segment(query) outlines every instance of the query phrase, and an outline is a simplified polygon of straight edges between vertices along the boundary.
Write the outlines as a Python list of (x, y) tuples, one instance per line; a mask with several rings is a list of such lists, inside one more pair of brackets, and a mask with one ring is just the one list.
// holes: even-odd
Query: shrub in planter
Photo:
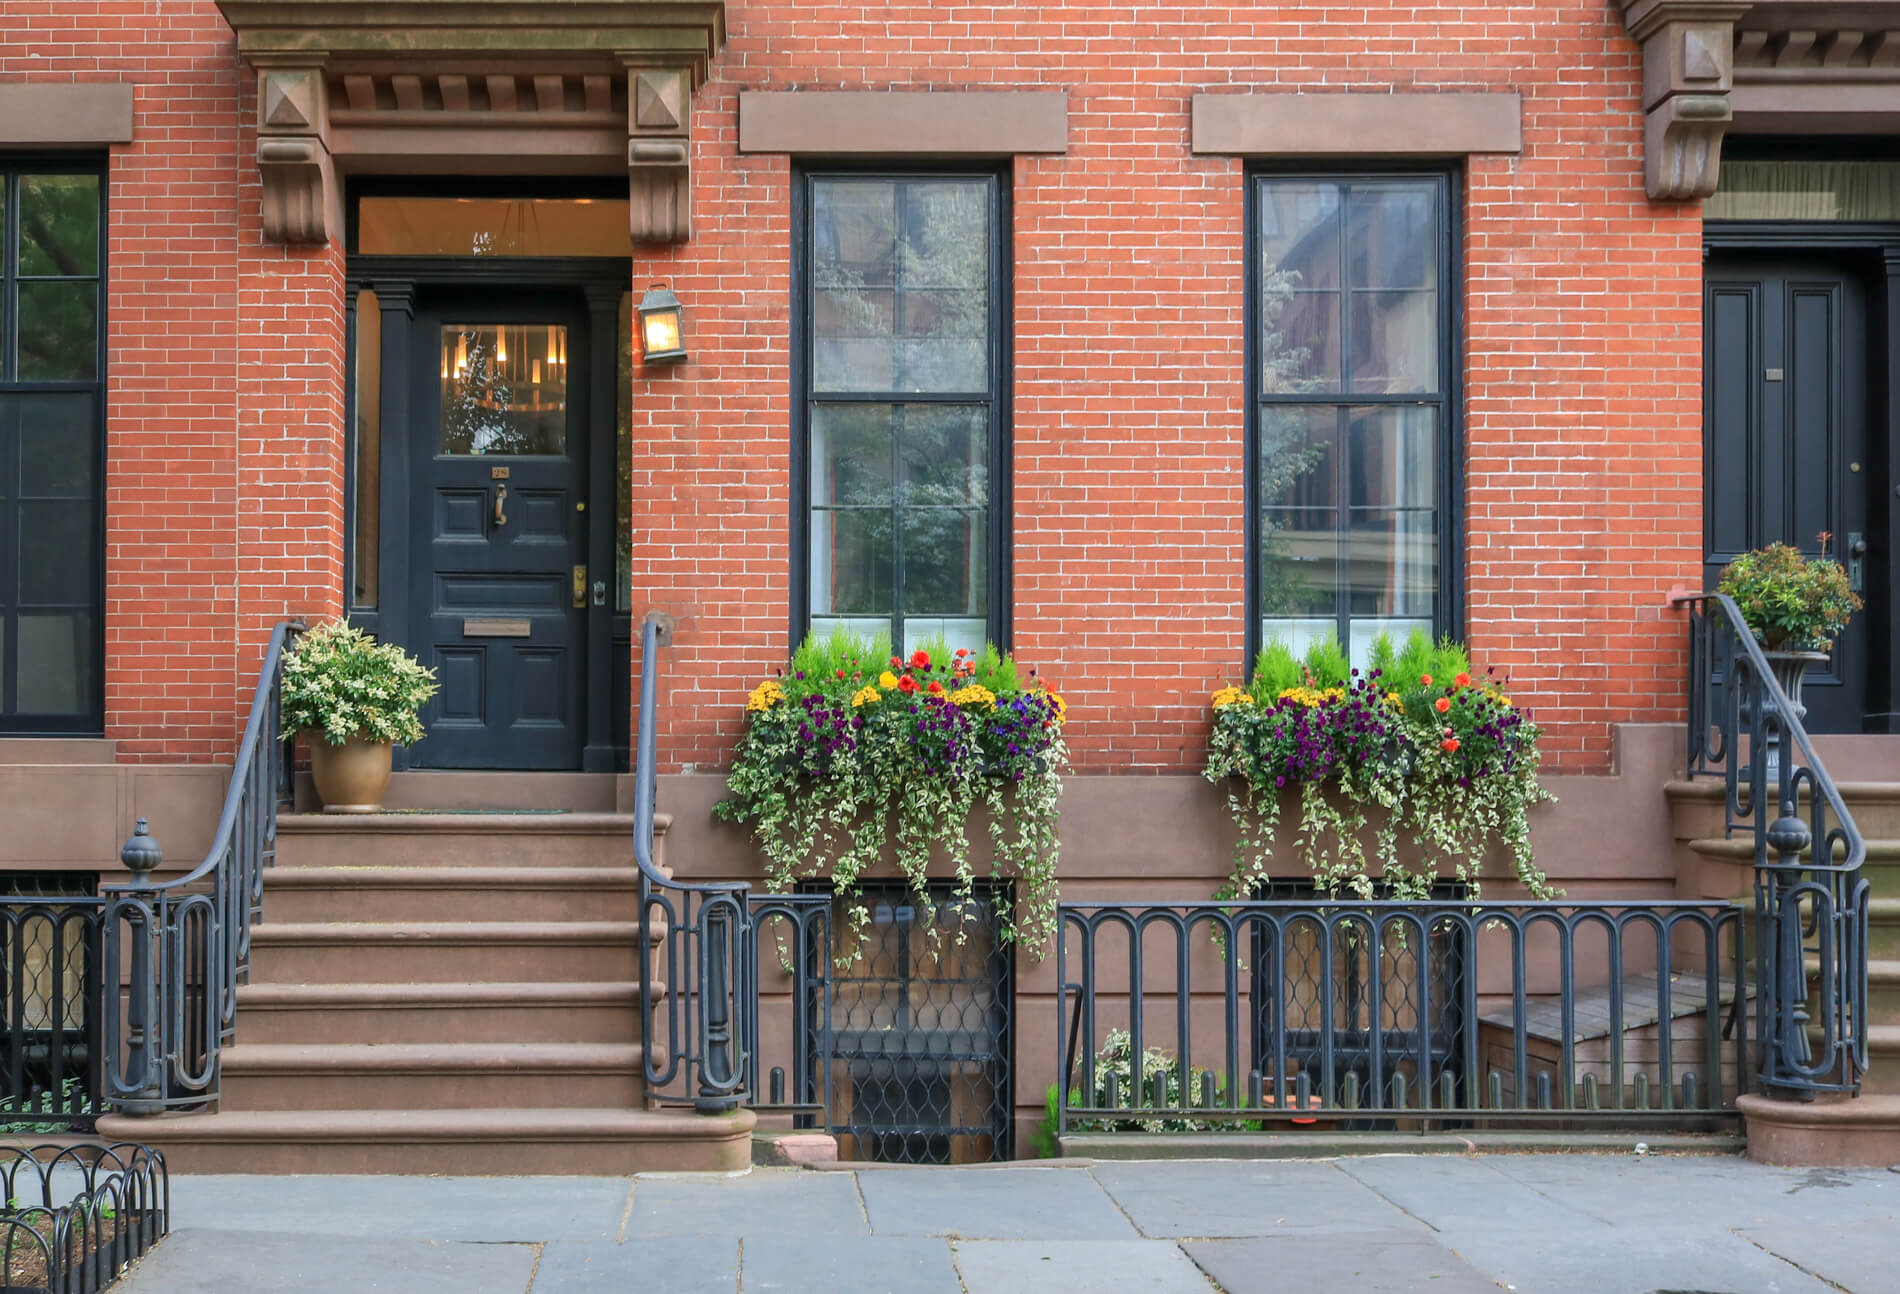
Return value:
[(391, 743), (414, 744), (424, 736), (418, 711), (437, 690), (436, 676), (397, 645), (377, 642), (339, 619), (318, 625), (299, 637), (294, 650), (284, 659), (281, 683), (281, 715), (285, 731), (315, 733), (311, 749), (312, 777), (328, 812), (369, 812), (378, 808), (389, 783)]
[(1773, 651), (1827, 651), (1854, 614), (1864, 606), (1860, 597), (1852, 591), (1845, 570), (1825, 553), (1830, 536), (1824, 531), (1819, 537), (1823, 555), (1810, 559), (1790, 544), (1776, 543), (1738, 556), (1722, 570), (1717, 590), (1733, 599), (1742, 617), (1763, 647)]
[[(806, 639), (783, 676), (762, 682), (748, 695), (748, 723), (735, 754), (718, 816), (751, 825), (766, 861), (766, 884), (774, 891), (789, 890), (800, 876), (829, 875), (839, 895), (855, 900), (864, 875), (891, 846), (897, 866), (923, 900), (932, 849), (941, 848), (951, 861), (961, 897), (973, 893), (968, 822), (980, 805), (988, 810), (994, 874), (1017, 879), (1014, 905), (1002, 913), (1004, 935), (1039, 947), (1054, 933), (1057, 805), (1067, 761), (1064, 699), (991, 645), (977, 653), (932, 642), (905, 659), (892, 655), (888, 638), (864, 639), (841, 630)], [(860, 929), (870, 916), (862, 902), (850, 902), (851, 921)]]
[[(1283, 643), (1271, 642), (1261, 651), (1250, 683), (1215, 692), (1206, 778), (1226, 788), (1240, 836), (1234, 869), (1216, 897), (1245, 899), (1273, 874), (1284, 796), (1299, 806), (1289, 851), (1327, 894), (1425, 899), (1440, 871), (1449, 871), (1478, 891), (1477, 865), (1493, 838), (1509, 847), (1518, 877), (1537, 898), (1555, 893), (1532, 861), (1527, 811), (1549, 797), (1537, 778), (1539, 732), (1489, 674), (1476, 678), (1463, 647), (1416, 632), (1400, 647), (1380, 634), (1365, 672), (1350, 668), (1336, 643), (1326, 639), (1299, 658)], [(1402, 842), (1414, 851), (1411, 866), (1399, 857)]]

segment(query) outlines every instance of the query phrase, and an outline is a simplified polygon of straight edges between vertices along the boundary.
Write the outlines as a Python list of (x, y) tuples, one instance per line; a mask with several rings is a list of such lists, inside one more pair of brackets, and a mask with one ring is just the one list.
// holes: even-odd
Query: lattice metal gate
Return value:
[[(958, 903), (947, 886), (932, 887), (926, 907), (907, 885), (866, 885), (863, 900), (871, 915), (853, 961), (831, 971), (831, 1034), (824, 1037), (821, 1011), (808, 1012), (813, 1073), (830, 1075), (824, 1101), (828, 1129), (838, 1137), (841, 1158), (908, 1163), (972, 1163), (1008, 1159), (1011, 1153), (1012, 947), (1001, 939), (994, 895), (979, 888), (974, 899)], [(842, 946), (854, 938), (843, 900), (834, 908), (834, 933)]]

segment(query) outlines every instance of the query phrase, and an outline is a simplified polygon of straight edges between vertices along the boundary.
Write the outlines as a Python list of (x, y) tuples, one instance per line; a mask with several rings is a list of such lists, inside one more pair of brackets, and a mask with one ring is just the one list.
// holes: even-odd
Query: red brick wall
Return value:
[(134, 141), (112, 149), (108, 168), (106, 666), (107, 731), (127, 760), (229, 760), (268, 625), (284, 610), (333, 610), (340, 587), (341, 254), (290, 252), (261, 244), (247, 73), (238, 65), (232, 36), (211, 0), (8, 0), (0, 9), (0, 80), (135, 83)]
[[(1602, 769), (1612, 722), (1680, 714), (1682, 629), (1660, 609), (1664, 589), (1695, 577), (1700, 556), (1700, 222), (1696, 209), (1648, 204), (1643, 194), (1639, 54), (1603, 3), (1368, 4), (1345, 11), (1266, 5), (778, 5), (745, 0), (729, 5), (730, 43), (696, 104), (695, 240), (674, 254), (637, 260), (636, 276), (669, 277), (691, 308), (693, 362), (637, 383), (635, 510), (651, 537), (635, 551), (636, 601), (683, 617), (666, 669), (665, 751), (672, 764), (720, 765), (739, 725), (743, 691), (787, 653), (790, 173), (786, 158), (736, 156), (736, 94), (742, 89), (1066, 88), (1070, 105), (1069, 152), (1014, 163), (1014, 627), (1016, 651), (1066, 692), (1076, 766), (1093, 771), (1190, 769), (1202, 760), (1208, 690), (1243, 672), (1243, 164), (1189, 153), (1190, 96), (1219, 90), (1517, 90), (1524, 99), (1523, 155), (1471, 160), (1464, 195), (1468, 638), (1547, 725), (1554, 768)], [(1180, 312), (1178, 336), (1160, 351), (1128, 321), (1155, 306)]]
[[(1661, 592), (1699, 567), (1700, 224), (1696, 211), (1643, 199), (1639, 53), (1600, 1), (1319, 7), (1251, 4), (797, 5), (728, 0), (729, 43), (696, 101), (694, 241), (635, 261), (635, 284), (666, 277), (690, 306), (691, 362), (636, 380), (634, 603), (680, 614), (664, 713), (667, 764), (719, 765), (739, 727), (743, 691), (788, 652), (790, 163), (735, 151), (740, 88), (1065, 88), (1071, 98), (1068, 154), (1018, 159), (1013, 168), (1015, 648), (1067, 693), (1077, 766), (1093, 771), (1189, 769), (1201, 761), (1207, 691), (1243, 671), (1242, 163), (1189, 154), (1189, 99), (1198, 90), (1514, 90), (1524, 95), (1524, 153), (1470, 161), (1464, 195), (1468, 633), (1480, 657), (1509, 669), (1517, 694), (1548, 724), (1555, 767), (1601, 769), (1611, 722), (1679, 713), (1681, 629), (1660, 610)], [(211, 0), (9, 0), (0, 12), (0, 76), (139, 81), (137, 139), (112, 155), (108, 724), (132, 758), (227, 757), (261, 629), (284, 611), (331, 612), (341, 586), (341, 249), (289, 250), (261, 242), (248, 87)], [(1128, 324), (1135, 310), (1178, 310), (1180, 330), (1163, 351)]]

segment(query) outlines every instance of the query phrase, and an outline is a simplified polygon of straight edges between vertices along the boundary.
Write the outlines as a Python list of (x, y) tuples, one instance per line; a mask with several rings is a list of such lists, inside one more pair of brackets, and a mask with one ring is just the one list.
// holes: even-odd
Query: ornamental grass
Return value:
[(1039, 950), (1055, 932), (1057, 809), (1069, 756), (1062, 736), (1067, 709), (1062, 697), (991, 644), (976, 652), (932, 641), (905, 658), (892, 654), (889, 637), (865, 638), (837, 629), (805, 640), (784, 675), (761, 682), (747, 696), (747, 727), (737, 746), (718, 816), (750, 825), (765, 859), (766, 885), (774, 892), (790, 891), (800, 877), (827, 876), (848, 904), (850, 927), (859, 931), (869, 920), (860, 882), (890, 848), (898, 869), (924, 901), (932, 853), (940, 849), (952, 867), (958, 899), (972, 898), (976, 876), (970, 856), (969, 820), (979, 806), (987, 809), (993, 875), (1015, 880), (1013, 900), (997, 900), (1005, 937)]
[[(1284, 643), (1270, 642), (1260, 654), (1250, 683), (1215, 691), (1206, 777), (1224, 787), (1239, 833), (1234, 868), (1215, 897), (1246, 899), (1291, 861), (1309, 871), (1321, 893), (1424, 900), (1440, 874), (1455, 875), (1478, 894), (1480, 861), (1494, 839), (1509, 849), (1517, 877), (1536, 898), (1556, 893), (1532, 859), (1528, 809), (1551, 797), (1537, 778), (1539, 729), (1513, 703), (1492, 670), (1477, 676), (1462, 645), (1416, 632), (1400, 648), (1384, 635), (1376, 637), (1366, 670), (1351, 668), (1335, 642), (1323, 639), (1299, 658)], [(1289, 841), (1280, 840), (1282, 804), (1296, 802), (1299, 814)], [(1401, 845), (1409, 846), (1414, 862), (1401, 861)]]

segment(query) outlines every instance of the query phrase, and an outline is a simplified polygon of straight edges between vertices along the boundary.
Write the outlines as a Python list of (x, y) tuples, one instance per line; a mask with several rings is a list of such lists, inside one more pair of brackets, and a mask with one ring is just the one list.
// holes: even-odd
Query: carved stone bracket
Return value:
[(1721, 141), (1733, 117), (1729, 98), (1733, 85), (1734, 24), (1749, 8), (1743, 3), (1711, 3), (1707, 0), (1624, 0), (1624, 19), (1631, 36), (1641, 43), (1644, 57), (1645, 165), (1646, 190), (1650, 199), (1666, 201), (1702, 200), (1714, 192), (1718, 178)]
[(724, 0), (562, 0), (378, 0), (217, 0), (238, 38), (239, 53), (258, 73), (258, 150), (266, 236), (275, 242), (324, 243), (338, 231), (338, 175), (349, 173), (580, 175), (628, 174), (631, 237), (634, 242), (676, 242), (690, 235), (691, 95), (705, 81), (724, 34)]

